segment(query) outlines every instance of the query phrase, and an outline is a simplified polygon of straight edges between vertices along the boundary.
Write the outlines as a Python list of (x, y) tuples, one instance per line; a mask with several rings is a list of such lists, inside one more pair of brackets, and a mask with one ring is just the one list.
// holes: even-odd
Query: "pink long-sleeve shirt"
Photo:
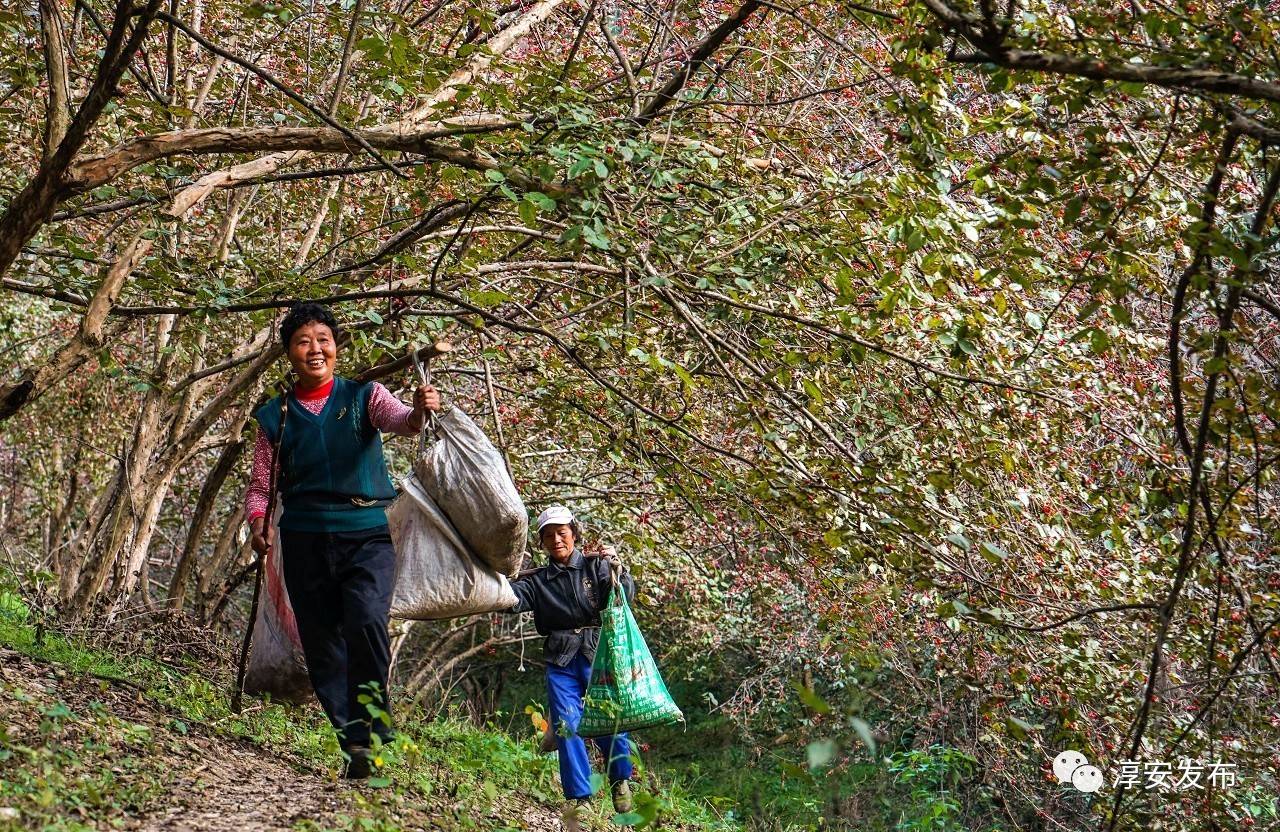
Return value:
[[(373, 382), (368, 405), (368, 414), (372, 426), (382, 432), (414, 437), (418, 432), (411, 424), (413, 409), (397, 399), (380, 383)], [(255, 442), (251, 475), (245, 498), (245, 516), (250, 521), (266, 514), (271, 475), (272, 447), (265, 433), (259, 428)], [(333, 383), (332, 379), (327, 385), (311, 390), (294, 387), (294, 395), (300, 405), (312, 413), (320, 414), (332, 390)]]

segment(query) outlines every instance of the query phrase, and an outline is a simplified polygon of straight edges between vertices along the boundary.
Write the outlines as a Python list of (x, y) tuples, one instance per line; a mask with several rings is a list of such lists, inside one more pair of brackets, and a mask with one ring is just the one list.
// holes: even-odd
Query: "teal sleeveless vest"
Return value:
[[(312, 414), (290, 394), (282, 446), (278, 489), (283, 505), (280, 528), (299, 531), (357, 531), (386, 524), (385, 506), (397, 495), (386, 465), (379, 431), (370, 424), (367, 407), (372, 387), (336, 377), (328, 399), (319, 414)], [(281, 400), (278, 396), (255, 411), (254, 417), (272, 444), (277, 440), (281, 421)]]

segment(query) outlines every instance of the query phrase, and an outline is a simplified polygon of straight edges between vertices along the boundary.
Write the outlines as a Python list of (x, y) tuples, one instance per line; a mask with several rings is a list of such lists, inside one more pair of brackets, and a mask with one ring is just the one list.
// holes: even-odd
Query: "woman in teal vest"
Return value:
[[(291, 309), (279, 328), (297, 382), (287, 400), (277, 485), (282, 509), (279, 524), (283, 572), (314, 691), (336, 730), (347, 759), (346, 776), (363, 778), (370, 774), (373, 736), (387, 742), (391, 736), (387, 687), (390, 658), (388, 623), (396, 560), (385, 518), (385, 507), (396, 494), (383, 455), (381, 432), (412, 436), (421, 430), (428, 410), (440, 411), (440, 394), (429, 385), (416, 389), (412, 408), (401, 403), (380, 383), (357, 383), (334, 375), (340, 330), (332, 312), (317, 303), (301, 303)], [(250, 485), (246, 497), (246, 515), (253, 529), (253, 548), (263, 556), (272, 544), (269, 519), (265, 517), (274, 446), (281, 432), (282, 404), (278, 396), (254, 412), (259, 426)]]

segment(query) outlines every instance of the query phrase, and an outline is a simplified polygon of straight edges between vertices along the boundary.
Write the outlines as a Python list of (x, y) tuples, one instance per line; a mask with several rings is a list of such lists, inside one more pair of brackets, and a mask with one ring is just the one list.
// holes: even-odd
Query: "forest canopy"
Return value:
[[(567, 502), (587, 521), (589, 537), (623, 549), (642, 588), (636, 610), (667, 676), (757, 760), (784, 748), (816, 794), (886, 750), (954, 749), (970, 761), (946, 817), (964, 828), (1237, 829), (1279, 809), (1280, 508), (1274, 472), (1280, 453), (1275, 203), (1280, 181), (1280, 24), (1269, 4), (1197, 2), (820, 2), (641, 0), (222, 2), (204, 0), (23, 0), (0, 9), (0, 551), (22, 591), (57, 627), (111, 627), (140, 614), (238, 634), (247, 610), (249, 551), (242, 502), (254, 437), (251, 415), (287, 372), (274, 326), (296, 298), (326, 302), (345, 326), (339, 371), (408, 397), (416, 381), (410, 356), (446, 339), (455, 349), (432, 359), (433, 378), (500, 446), (529, 509)], [(521, 634), (509, 620), (482, 617), (406, 629), (397, 648), (396, 683), (424, 703), (469, 698), (480, 720), (498, 705), (484, 692), (517, 665)], [(1157, 790), (1115, 784), (1122, 761), (1233, 763), (1234, 787)], [(1057, 784), (1051, 761), (1062, 749), (1078, 749), (1108, 774), (1094, 799)], [(867, 808), (833, 787), (826, 822), (866, 823)], [(395, 470), (407, 471), (412, 444), (389, 443)]]

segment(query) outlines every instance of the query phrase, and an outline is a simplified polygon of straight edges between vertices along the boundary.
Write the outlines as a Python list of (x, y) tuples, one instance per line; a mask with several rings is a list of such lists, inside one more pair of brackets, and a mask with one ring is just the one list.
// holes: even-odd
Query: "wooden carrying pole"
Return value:
[[(252, 566), (255, 573), (254, 587), (250, 611), (239, 655), (236, 680), (231, 702), (231, 711), (236, 714), (242, 713), (242, 698), (248, 655), (252, 640), (260, 597), (265, 555), (258, 555)], [(270, 534), (278, 497), (277, 493), (280, 453), (287, 419), (290, 385), (281, 381), (281, 418), (279, 430), (272, 447), (272, 461), (267, 505), (264, 520), (264, 537)], [(279, 544), (273, 539), (267, 543), (268, 555), (272, 546)]]

